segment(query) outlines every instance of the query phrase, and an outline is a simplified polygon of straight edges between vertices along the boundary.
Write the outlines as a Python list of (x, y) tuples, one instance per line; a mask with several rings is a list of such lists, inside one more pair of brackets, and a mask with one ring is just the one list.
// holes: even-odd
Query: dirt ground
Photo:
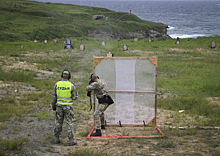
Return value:
[[(32, 155), (37, 156), (62, 156), (79, 151), (85, 154), (88, 151), (94, 151), (94, 153), (105, 153), (109, 155), (129, 155), (133, 156), (144, 155), (156, 156), (162, 155), (166, 156), (175, 155), (213, 155), (213, 149), (203, 142), (205, 138), (210, 138), (215, 139), (220, 137), (220, 131), (208, 132), (204, 130), (198, 130), (195, 134), (189, 135), (185, 134), (190, 132), (186, 130), (180, 130), (173, 134), (169, 128), (189, 126), (195, 127), (195, 125), (189, 125), (185, 122), (192, 123), (197, 120), (207, 120), (202, 117), (197, 119), (182, 112), (178, 112), (167, 110), (162, 110), (158, 109), (157, 112), (156, 122), (158, 127), (165, 133), (166, 137), (160, 137), (120, 138), (87, 138), (83, 134), (90, 131), (93, 125), (93, 115), (86, 110), (80, 110), (88, 114), (90, 119), (86, 120), (79, 114), (75, 114), (76, 117), (81, 117), (74, 122), (75, 140), (79, 143), (74, 146), (68, 146), (67, 131), (67, 127), (64, 122), (60, 145), (54, 144), (53, 128), (54, 126), (54, 119), (46, 119), (38, 120), (38, 118), (30, 116), (30, 114), (26, 114), (20, 117), (11, 118), (9, 121), (1, 122), (0, 123), (1, 124), (9, 125), (7, 129), (0, 129), (0, 137), (10, 140), (21, 137), (28, 138), (28, 141), (23, 143), (22, 148), (18, 150), (6, 150), (3, 155), (8, 155), (12, 156), (16, 155), (21, 156), (28, 156)], [(157, 135), (159, 134), (155, 127), (107, 127), (107, 129), (102, 131), (103, 136), (140, 135)], [(10, 65), (5, 66), (5, 71), (9, 68), (25, 68), (35, 70), (42, 75), (37, 75), (41, 78), (44, 74), (45, 77), (52, 75), (54, 73), (49, 72), (45, 75), (46, 72), (37, 69), (36, 64), (29, 65), (25, 62), (19, 62), (15, 63), (10, 63)], [(47, 111), (54, 116), (54, 112), (48, 107), (46, 108), (38, 108), (37, 112)], [(1, 81), (0, 83), (0, 87), (16, 85), (14, 84), (8, 84)], [(214, 148), (216, 151), (220, 151), (220, 145)], [(219, 99), (214, 98), (210, 98), (210, 100), (219, 101)], [(207, 136), (203, 137), (204, 133), (208, 133)], [(29, 91), (27, 87), (23, 90)], [(89, 99), (87, 99), (87, 103), (89, 104)], [(34, 91), (34, 87), (30, 90)]]
[[(67, 131), (67, 127), (64, 122), (60, 145), (54, 144), (53, 128), (54, 120), (50, 119), (44, 120), (40, 120), (36, 117), (31, 117), (26, 114), (25, 116), (18, 118), (14, 118), (9, 121), (3, 123), (10, 127), (7, 129), (0, 130), (0, 136), (4, 139), (12, 139), (20, 137), (27, 137), (28, 141), (23, 143), (21, 150), (6, 151), (4, 155), (26, 155), (47, 156), (54, 155), (52, 156), (68, 155), (69, 153), (73, 153), (77, 151), (85, 151), (85, 150), (97, 152), (102, 152), (111, 155), (163, 155), (167, 156), (172, 155), (187, 155), (187, 152), (197, 155), (212, 155), (209, 147), (206, 147), (202, 140), (200, 132), (196, 135), (172, 136), (169, 132), (167, 137), (159, 138), (146, 137), (144, 138), (86, 138), (86, 136), (81, 136), (82, 133), (91, 130), (93, 123), (93, 118), (90, 114), (90, 119), (85, 121), (81, 119), (78, 121), (76, 120), (74, 124), (75, 136), (75, 140), (79, 143), (74, 146), (68, 146)], [(146, 127), (106, 127), (106, 130), (102, 130), (103, 136), (140, 135), (157, 135), (159, 134), (155, 127)], [(174, 127), (176, 125), (184, 125), (183, 120), (178, 123), (174, 123), (173, 119), (167, 120), (168, 116), (177, 114), (177, 112), (165, 110), (158, 110), (157, 120), (157, 124), (161, 129), (165, 129), (164, 133), (168, 132), (170, 126)], [(43, 108), (37, 111), (47, 111), (54, 115), (54, 112), (49, 108)], [(214, 134), (215, 135), (209, 136), (214, 138), (220, 137), (219, 131)], [(220, 151), (219, 145), (216, 150)], [(192, 119), (192, 116), (187, 118)]]

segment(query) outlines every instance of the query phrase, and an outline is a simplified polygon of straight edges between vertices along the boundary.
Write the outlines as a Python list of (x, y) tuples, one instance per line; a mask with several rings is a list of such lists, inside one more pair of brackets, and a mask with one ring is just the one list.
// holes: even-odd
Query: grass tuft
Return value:
[(2, 139), (0, 136), (0, 143), (1, 147), (0, 148), (2, 148), (6, 150), (18, 150), (22, 148), (22, 146), (23, 142), (27, 142), (28, 140), (28, 138), (24, 138), (20, 137), (12, 140), (8, 140)]
[(52, 120), (53, 118), (54, 120), (54, 115), (53, 115), (48, 112), (42, 111), (44, 112), (34, 113), (30, 114), (31, 117), (37, 117), (38, 119), (39, 120), (48, 119), (48, 118)]

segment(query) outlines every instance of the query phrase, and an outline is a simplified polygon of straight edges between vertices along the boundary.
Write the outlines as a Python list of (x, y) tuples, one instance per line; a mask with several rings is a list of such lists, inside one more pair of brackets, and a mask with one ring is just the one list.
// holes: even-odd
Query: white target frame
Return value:
[[(159, 128), (156, 124), (157, 95), (157, 57), (94, 57), (94, 73), (100, 77), (106, 80), (109, 89), (109, 93), (115, 102), (115, 104), (111, 105), (105, 112), (105, 126), (116, 126), (120, 127), (125, 126), (155, 126), (162, 135), (146, 135), (114, 136), (100, 136), (103, 137), (147, 137), (161, 137), (165, 135)], [(87, 138), (94, 138), (90, 136), (95, 126), (93, 126)], [(94, 109), (95, 107), (96, 99), (94, 101)]]

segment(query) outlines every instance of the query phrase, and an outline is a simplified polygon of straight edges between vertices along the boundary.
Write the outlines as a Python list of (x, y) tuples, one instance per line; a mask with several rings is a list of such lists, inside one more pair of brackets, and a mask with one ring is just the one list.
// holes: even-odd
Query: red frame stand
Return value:
[(139, 137), (150, 137), (148, 138), (153, 137), (165, 137), (166, 135), (161, 131), (159, 127), (155, 125), (156, 129), (163, 135), (132, 135), (126, 136), (128, 135), (124, 136), (90, 136), (95, 127), (95, 125), (94, 125), (91, 130), (87, 137), (88, 138), (124, 138)]

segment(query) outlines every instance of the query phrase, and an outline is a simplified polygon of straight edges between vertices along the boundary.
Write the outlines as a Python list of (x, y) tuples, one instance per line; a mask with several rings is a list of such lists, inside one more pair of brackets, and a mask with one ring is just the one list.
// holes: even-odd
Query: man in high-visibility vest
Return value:
[(74, 136), (74, 132), (73, 123), (74, 119), (73, 108), (73, 100), (76, 100), (78, 96), (78, 93), (75, 86), (68, 80), (71, 78), (71, 74), (68, 70), (64, 70), (62, 73), (61, 78), (62, 76), (62, 80), (57, 82), (54, 87), (52, 94), (52, 100), (51, 104), (53, 111), (56, 111), (55, 116), (55, 126), (54, 130), (55, 140), (55, 144), (59, 144), (61, 142), (60, 141), (59, 137), (62, 131), (62, 127), (64, 119), (64, 117), (66, 118), (66, 122), (68, 127), (68, 132), (69, 146), (72, 146), (77, 144), (77, 142), (73, 140)]

